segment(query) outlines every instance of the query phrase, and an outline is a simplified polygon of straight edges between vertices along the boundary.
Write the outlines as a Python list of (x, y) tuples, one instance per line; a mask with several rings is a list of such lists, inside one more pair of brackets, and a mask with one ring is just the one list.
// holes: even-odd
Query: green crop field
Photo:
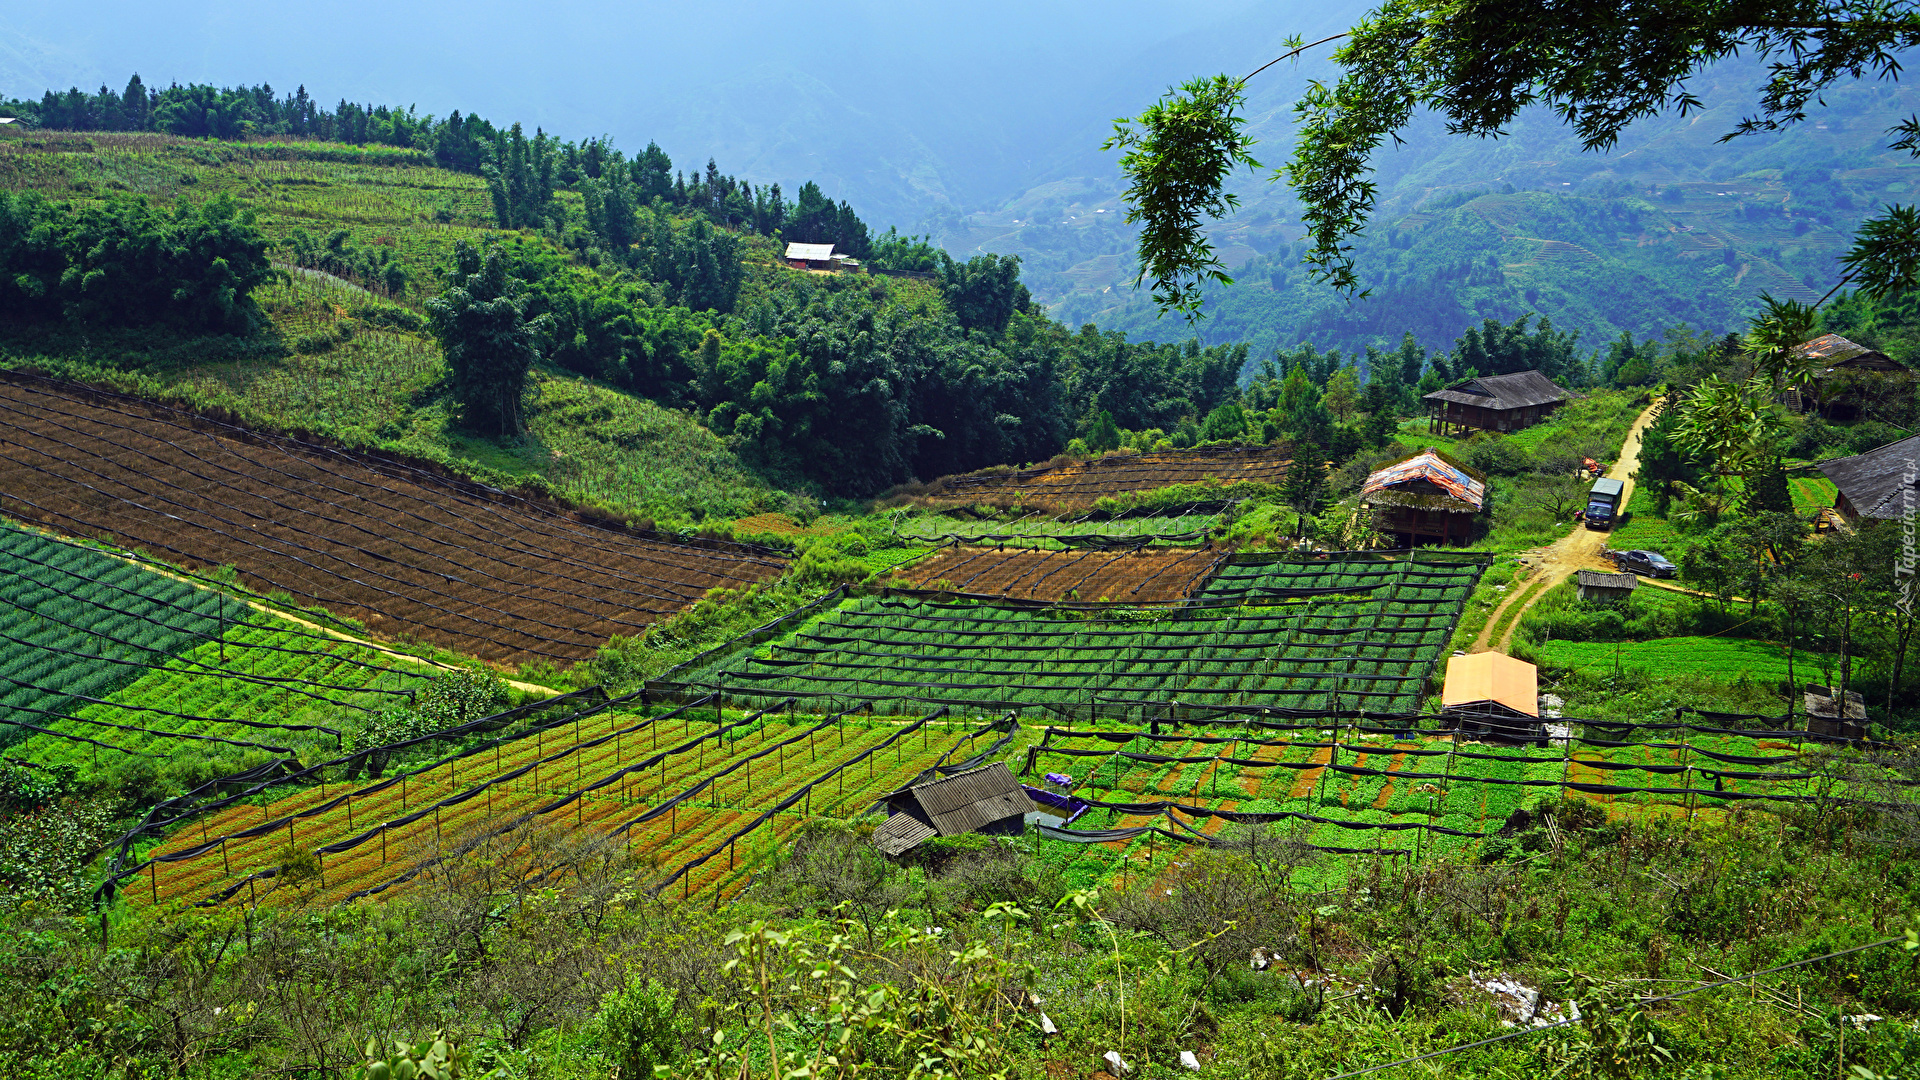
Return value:
[(8, 713), (0, 744), (14, 761), (88, 769), (137, 757), (158, 763), (162, 775), (183, 780), (207, 778), (275, 758), (338, 750), (357, 717), (398, 702), (439, 674), (435, 668), (298, 628), (227, 595), (166, 576), (101, 551), (5, 524), (0, 527), (0, 698)]
[[(1076, 779), (1073, 795), (1116, 808), (1094, 807), (1072, 824), (1074, 831), (1158, 827), (1177, 836), (1195, 831), (1218, 838), (1246, 828), (1204, 811), (1277, 815), (1268, 828), (1279, 839), (1367, 856), (1376, 851), (1400, 858), (1474, 851), (1517, 810), (1542, 798), (1586, 800), (1621, 822), (1669, 818), (1717, 823), (1736, 809), (1769, 811), (1783, 805), (1760, 796), (1806, 797), (1821, 790), (1820, 760), (1802, 755), (1809, 748), (1766, 735), (1624, 730), (1620, 727), (1575, 725), (1570, 743), (1557, 739), (1547, 747), (1455, 741), (1438, 733), (1383, 735), (1341, 727), (1280, 733), (1269, 726), (1142, 729), (1077, 723), (1043, 733), (1032, 753), (1033, 772), (1063, 773)], [(1039, 841), (1079, 888), (1116, 876), (1162, 871), (1184, 846), (1163, 836), (1144, 835), (1092, 844), (1050, 838)], [(1335, 854), (1296, 871), (1294, 884), (1303, 888), (1337, 888), (1354, 863)], [(1171, 817), (1139, 804), (1178, 803)]]
[(1789, 477), (1788, 483), (1793, 502), (1795, 513), (1803, 517), (1810, 515), (1821, 509), (1834, 507), (1838, 491), (1837, 486), (1823, 475), (1801, 475)]
[(948, 537), (975, 538), (1019, 537), (1021, 544), (1056, 550), (1070, 546), (1049, 540), (1053, 537), (1094, 536), (1139, 537), (1203, 534), (1218, 526), (1222, 519), (1218, 513), (1174, 512), (1165, 515), (1096, 519), (1092, 515), (1076, 514), (1057, 517), (1037, 512), (992, 518), (932, 512), (898, 512), (888, 515), (888, 523), (904, 538), (922, 538), (937, 541)]
[(1380, 712), (1413, 711), (1484, 564), (1433, 556), (1395, 559), (1363, 556), (1293, 561), (1278, 557), (1240, 557), (1224, 565), (1187, 608), (1041, 608), (880, 597), (850, 599), (798, 629), (749, 652), (722, 653), (672, 677), (681, 682), (764, 698), (794, 694), (968, 702), (1075, 703), (1091, 696), (1318, 709), (1341, 703)]
[[(941, 714), (922, 724), (800, 712), (751, 713), (700, 706), (639, 708), (620, 705), (587, 709), (382, 778), (357, 777), (345, 759), (251, 799), (207, 811), (141, 853), (149, 861), (127, 877), (129, 898), (161, 902), (260, 897), (286, 885), (275, 872), (289, 845), (322, 853), (317, 877), (307, 888), (282, 893), (282, 898), (338, 900), (404, 885), (409, 872), (524, 816), (534, 829), (586, 838), (613, 839), (657, 866), (660, 883), (673, 876), (675, 891), (732, 890), (742, 883), (752, 862), (810, 816), (857, 817), (873, 802), (944, 759), (962, 760), (992, 744), (991, 721)], [(675, 872), (728, 843), (734, 831), (764, 814), (767, 820), (732, 851), (679, 874)]]

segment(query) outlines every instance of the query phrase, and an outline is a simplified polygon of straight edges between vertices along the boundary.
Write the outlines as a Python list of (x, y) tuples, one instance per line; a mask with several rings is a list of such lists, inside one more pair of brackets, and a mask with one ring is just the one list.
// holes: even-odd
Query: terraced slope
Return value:
[(1050, 601), (1079, 600), (1149, 603), (1183, 600), (1192, 593), (1226, 554), (1209, 545), (1144, 549), (1052, 551), (1023, 548), (951, 547), (898, 575), (899, 580), (914, 587), (963, 593)]
[(590, 656), (612, 633), (631, 634), (690, 605), (714, 587), (745, 585), (781, 573), (783, 560), (742, 545), (672, 543), (599, 527), (504, 493), (379, 459), (235, 429), (144, 401), (12, 373), (0, 380), (0, 511), (49, 528), (138, 548), (187, 566), (233, 566), (257, 592), (280, 591), (360, 621), (380, 638), (420, 638), (486, 660), (515, 663), (538, 658), (564, 663)]
[(1376, 712), (1413, 712), (1484, 563), (1455, 556), (1386, 557), (1355, 555), (1297, 561), (1286, 556), (1240, 557), (1227, 563), (1191, 602), (1176, 609), (1112, 607), (1088, 610), (1082, 605), (1042, 608), (880, 596), (851, 598), (765, 645), (719, 650), (672, 677), (683, 684), (756, 696), (825, 695), (878, 702), (877, 707), (912, 712), (915, 702), (1025, 704), (1168, 700), (1285, 709), (1361, 708)]
[(1239, 482), (1278, 484), (1292, 461), (1288, 450), (1265, 447), (1223, 447), (1117, 455), (1027, 470), (971, 473), (943, 478), (923, 497), (933, 502), (1016, 502), (1023, 506), (1041, 506), (1059, 510), (1088, 507), (1101, 498), (1177, 485), (1199, 483), (1211, 480), (1230, 485)]
[[(935, 764), (985, 748), (980, 722), (937, 715), (908, 725), (833, 714), (718, 711), (705, 703), (648, 712), (629, 699), (586, 709), (543, 726), (397, 775), (343, 782), (322, 769), (268, 791), (268, 799), (234, 802), (195, 816), (147, 854), (121, 885), (131, 900), (151, 902), (339, 901), (417, 886), (445, 859), (457, 858), (489, 836), (528, 837), (532, 831), (611, 841), (660, 866), (654, 886), (686, 893), (735, 887), (746, 868), (735, 847), (746, 825), (756, 847), (772, 845), (811, 815), (850, 817)], [(296, 883), (280, 873), (290, 847), (320, 854), (316, 878)]]
[(186, 778), (214, 775), (307, 751), (336, 752), (358, 716), (401, 702), (440, 674), (440, 669), (301, 629), (214, 591), (145, 569), (104, 552), (15, 526), (0, 524), (0, 746), (11, 760), (37, 765), (95, 767), (143, 757), (160, 763), (169, 777)]

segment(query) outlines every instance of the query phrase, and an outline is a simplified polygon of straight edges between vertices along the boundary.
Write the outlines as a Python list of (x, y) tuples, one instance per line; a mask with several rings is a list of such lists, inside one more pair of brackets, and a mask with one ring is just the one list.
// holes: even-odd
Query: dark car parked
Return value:
[(1676, 575), (1677, 567), (1660, 553), (1647, 550), (1624, 550), (1610, 553), (1613, 560), (1621, 570), (1657, 578), (1670, 578)]

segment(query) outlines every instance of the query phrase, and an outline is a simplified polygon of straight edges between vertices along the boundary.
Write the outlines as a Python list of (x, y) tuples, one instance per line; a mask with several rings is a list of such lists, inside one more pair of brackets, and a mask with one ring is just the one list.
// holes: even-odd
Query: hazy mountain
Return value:
[[(1240, 0), (1191, 0), (1185, 3), (1034, 4), (995, 0), (965, 5), (893, 4), (856, 0), (778, 7), (762, 3), (513, 5), (430, 2), (398, 5), (352, 0), (273, 18), (243, 17), (208, 0), (159, 5), (103, 0), (78, 19), (55, 6), (18, 11), (7, 36), (28, 58), (0, 69), (0, 95), (37, 95), (46, 87), (122, 85), (135, 69), (149, 82), (273, 83), (280, 90), (303, 84), (321, 99), (408, 104), (442, 115), (455, 107), (576, 137), (606, 133), (630, 149), (655, 139), (685, 168), (715, 157), (727, 172), (790, 186), (812, 177), (880, 225), (911, 226), (929, 213), (995, 206), (1057, 162), (1092, 154), (1109, 119), (1199, 68), (1251, 69), (1298, 15)], [(1302, 32), (1363, 10), (1346, 3), (1339, 18), (1319, 10)]]

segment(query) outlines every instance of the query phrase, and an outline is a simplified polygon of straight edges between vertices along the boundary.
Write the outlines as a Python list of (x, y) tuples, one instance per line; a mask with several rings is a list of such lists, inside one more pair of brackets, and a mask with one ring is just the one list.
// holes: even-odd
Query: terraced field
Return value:
[(1298, 561), (1285, 556), (1241, 556), (1227, 562), (1185, 605), (1160, 609), (1071, 604), (1056, 608), (875, 596), (851, 599), (764, 644), (737, 643), (669, 675), (679, 684), (765, 698), (799, 694), (879, 701), (878, 708), (911, 710), (908, 700), (950, 703), (1041, 705), (1109, 701), (1166, 701), (1288, 709), (1362, 708), (1374, 712), (1412, 712), (1484, 563), (1477, 559), (1425, 554), (1417, 558), (1356, 555)]
[(1001, 517), (984, 517), (960, 512), (903, 514), (891, 523), (901, 538), (933, 543), (952, 541), (984, 543), (1016, 542), (1025, 545), (1069, 550), (1089, 542), (1147, 540), (1195, 542), (1221, 523), (1221, 515), (1207, 503), (1196, 502), (1159, 515), (1119, 517), (1096, 513), (1083, 513), (1058, 516), (1038, 510)]
[(1099, 499), (1174, 485), (1216, 481), (1228, 487), (1241, 482), (1276, 484), (1282, 481), (1291, 462), (1290, 451), (1267, 447), (1198, 448), (1117, 455), (1026, 470), (970, 473), (942, 479), (923, 497), (931, 502), (990, 503), (1016, 503), (1026, 508), (1043, 507), (1055, 511), (1090, 507)]
[(951, 547), (897, 575), (901, 583), (917, 588), (1048, 601), (1075, 600), (1154, 603), (1184, 600), (1228, 554), (1209, 545), (1198, 546), (1055, 551), (1024, 548)]
[(310, 631), (258, 612), (221, 592), (159, 574), (99, 550), (0, 523), (0, 725), (0, 745), (10, 759), (35, 765), (90, 767), (141, 757), (165, 763), (176, 776), (229, 771), (307, 751), (337, 751), (355, 716), (409, 699), (442, 670)]
[[(981, 743), (981, 721), (937, 717), (904, 724), (844, 715), (719, 711), (703, 700), (691, 706), (635, 710), (629, 700), (588, 708), (547, 726), (380, 779), (343, 780), (344, 762), (192, 817), (130, 872), (122, 888), (131, 899), (153, 902), (258, 901), (279, 893), (279, 900), (338, 901), (406, 888), (433, 864), (490, 834), (533, 825), (581, 836), (611, 837), (662, 869), (654, 888), (673, 886), (684, 893), (737, 886), (745, 861), (715, 853), (736, 846), (733, 835), (750, 822), (754, 844), (772, 845), (812, 814), (854, 816), (877, 798), (959, 751), (963, 756)], [(277, 879), (289, 846), (320, 854), (318, 876), (295, 888)]]
[[(1505, 826), (1516, 811), (1542, 797), (1584, 799), (1604, 807), (1611, 820), (1641, 823), (1664, 817), (1715, 823), (1733, 812), (1771, 811), (1793, 801), (1815, 799), (1829, 782), (1822, 760), (1802, 753), (1815, 747), (1789, 734), (1672, 728), (1628, 731), (1619, 725), (1575, 724), (1569, 737), (1542, 747), (1459, 741), (1436, 730), (1387, 732), (1356, 726), (1318, 728), (1221, 718), (1204, 725), (1076, 724), (1044, 730), (1024, 762), (1032, 784), (1042, 772), (1073, 776), (1075, 796), (1094, 804), (1069, 830), (1047, 830), (1044, 842), (1080, 886), (1120, 873), (1139, 873), (1154, 853), (1174, 859), (1183, 839), (1221, 838), (1246, 825), (1262, 822), (1280, 838), (1332, 851), (1422, 858), (1440, 851), (1473, 850)], [(1301, 871), (1298, 885), (1337, 884), (1347, 868), (1337, 860)]]
[(614, 633), (632, 634), (698, 600), (711, 588), (746, 585), (779, 574), (785, 561), (744, 545), (674, 543), (597, 526), (553, 508), (391, 461), (249, 432), (151, 403), (19, 373), (0, 381), (0, 510), (44, 527), (147, 551), (190, 568), (233, 566), (256, 592), (281, 592), (358, 620), (380, 638), (419, 638), (494, 662), (571, 662), (589, 656)]

